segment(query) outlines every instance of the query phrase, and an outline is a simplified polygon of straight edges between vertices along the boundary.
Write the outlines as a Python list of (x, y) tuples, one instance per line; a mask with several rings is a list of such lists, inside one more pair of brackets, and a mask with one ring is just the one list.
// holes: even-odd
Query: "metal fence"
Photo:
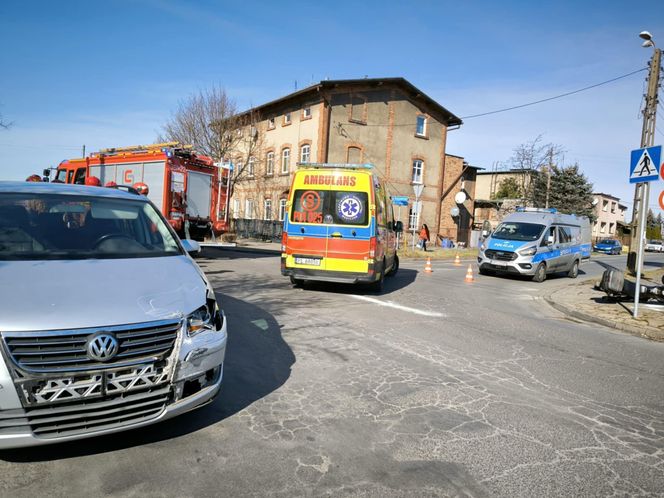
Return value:
[(273, 241), (277, 242), (281, 240), (283, 224), (283, 222), (279, 221), (251, 219), (231, 219), (231, 231), (236, 233), (238, 238), (245, 238), (258, 239), (266, 241)]

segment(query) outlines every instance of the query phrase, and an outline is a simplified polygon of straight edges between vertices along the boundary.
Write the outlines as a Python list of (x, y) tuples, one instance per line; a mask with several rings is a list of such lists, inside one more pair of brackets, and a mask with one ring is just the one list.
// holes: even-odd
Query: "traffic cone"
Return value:
[(432, 273), (433, 271), (431, 265), (431, 260), (429, 256), (426, 261), (426, 263), (424, 271), (427, 273)]
[(461, 262), (458, 251), (455, 256), (454, 263), (452, 263), (456, 266), (460, 266), (461, 264)]
[(465, 278), (465, 282), (467, 282), (472, 283), (474, 280), (472, 268), (473, 267), (469, 264)]

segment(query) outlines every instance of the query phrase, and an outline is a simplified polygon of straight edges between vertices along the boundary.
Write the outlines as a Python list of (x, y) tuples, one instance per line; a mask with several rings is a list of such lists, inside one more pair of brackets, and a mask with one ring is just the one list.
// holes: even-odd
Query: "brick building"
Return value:
[[(427, 223), (431, 233), (460, 240), (467, 235), (473, 209), (463, 203), (460, 215), (455, 219), (450, 214), (449, 201), (463, 185), (468, 192), (469, 203), (474, 196), (474, 169), (463, 162), (462, 158), (445, 154), (448, 130), (461, 126), (461, 120), (403, 78), (326, 80), (249, 110), (243, 116), (251, 116), (251, 124), (238, 132), (249, 136), (254, 147), (248, 160), (252, 164), (238, 180), (231, 203), (231, 217), (283, 220), (291, 180), (298, 162), (371, 163), (385, 180), (392, 195), (409, 196), (411, 204), (399, 213), (405, 227)], [(415, 184), (423, 184), (421, 213), (412, 213), (413, 188)], [(238, 150), (231, 160), (240, 161), (247, 150)]]

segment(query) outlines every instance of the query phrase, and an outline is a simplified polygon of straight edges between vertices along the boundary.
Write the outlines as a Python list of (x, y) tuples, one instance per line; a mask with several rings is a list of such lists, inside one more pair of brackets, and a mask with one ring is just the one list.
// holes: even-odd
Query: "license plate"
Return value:
[(310, 258), (296, 257), (295, 260), (295, 264), (307, 265), (314, 266), (320, 266), (321, 264), (321, 259), (314, 258)]
[(493, 261), (492, 264), (497, 267), (507, 268), (507, 263), (499, 261)]

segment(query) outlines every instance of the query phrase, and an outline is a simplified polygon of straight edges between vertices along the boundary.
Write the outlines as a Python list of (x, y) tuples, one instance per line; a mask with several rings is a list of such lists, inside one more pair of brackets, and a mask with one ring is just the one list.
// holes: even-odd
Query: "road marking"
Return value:
[(382, 306), (389, 307), (423, 316), (434, 317), (442, 317), (446, 316), (443, 313), (426, 311), (414, 308), (408, 307), (389, 301), (382, 301), (378, 299), (360, 295), (351, 295), (351, 297), (368, 302), (370, 302)]

